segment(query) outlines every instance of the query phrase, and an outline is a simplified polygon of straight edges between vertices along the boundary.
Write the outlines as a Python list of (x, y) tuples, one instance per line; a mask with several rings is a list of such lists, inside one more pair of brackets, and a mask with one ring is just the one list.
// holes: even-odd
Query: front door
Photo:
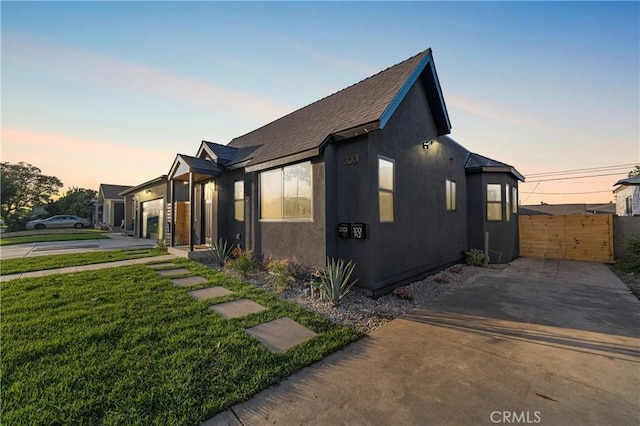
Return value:
[(216, 240), (217, 234), (216, 230), (217, 224), (217, 194), (215, 182), (209, 182), (204, 185), (204, 212), (205, 234), (205, 244), (212, 245)]

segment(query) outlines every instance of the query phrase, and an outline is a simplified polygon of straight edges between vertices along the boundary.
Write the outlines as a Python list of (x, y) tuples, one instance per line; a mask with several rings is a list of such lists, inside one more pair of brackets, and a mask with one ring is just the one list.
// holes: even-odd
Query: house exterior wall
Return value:
[[(366, 240), (337, 239), (335, 256), (356, 262), (355, 278), (359, 279), (357, 286), (372, 296), (382, 295), (395, 286), (411, 281), (461, 259), (467, 236), (466, 183), (464, 167), (467, 151), (459, 145), (446, 138), (442, 138), (428, 149), (423, 149), (422, 142), (436, 137), (436, 128), (433, 122), (422, 84), (419, 80), (410, 90), (383, 130), (372, 131), (365, 137), (336, 143), (334, 163), (337, 193), (334, 207), (328, 204), (328, 209), (336, 208), (336, 223), (366, 223)], [(394, 160), (394, 222), (382, 224), (379, 219), (378, 184), (378, 156)], [(445, 201), (445, 179), (456, 181), (457, 211), (447, 211)], [(359, 155), (358, 162), (349, 164), (348, 158)], [(337, 234), (337, 227), (333, 224), (333, 235)]]
[(640, 186), (630, 185), (621, 187), (615, 192), (616, 202), (616, 214), (619, 216), (630, 216), (626, 211), (626, 200), (628, 196), (632, 197), (632, 211), (631, 216), (636, 215), (640, 215)]
[[(518, 182), (510, 173), (484, 172), (482, 173), (471, 173), (467, 175), (468, 223), (469, 234), (468, 241), (469, 248), (484, 249), (485, 232), (489, 232), (489, 251), (491, 263), (506, 263), (519, 256), (519, 241), (518, 214), (511, 212), (507, 221), (506, 207), (506, 183), (510, 189), (514, 187), (518, 188)], [(501, 197), (502, 203), (502, 221), (488, 221), (487, 216), (487, 184), (500, 184), (502, 189)], [(517, 209), (517, 199), (510, 202), (510, 209), (515, 204)]]

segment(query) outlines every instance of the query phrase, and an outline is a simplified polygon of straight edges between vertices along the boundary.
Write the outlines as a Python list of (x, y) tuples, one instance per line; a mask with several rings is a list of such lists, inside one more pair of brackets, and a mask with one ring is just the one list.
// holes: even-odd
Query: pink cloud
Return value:
[(76, 186), (97, 189), (100, 183), (110, 183), (128, 185), (135, 185), (167, 173), (175, 156), (175, 152), (170, 152), (153, 149), (146, 149), (128, 145), (123, 143), (82, 139), (65, 135), (37, 132), (21, 129), (3, 128), (1, 132), (2, 142), (2, 160), (14, 163), (24, 161), (40, 168), (44, 174), (56, 176), (61, 179), (65, 187)]
[(260, 121), (270, 121), (293, 111), (290, 106), (266, 100), (256, 96), (220, 86), (209, 82), (185, 77), (166, 71), (152, 69), (93, 52), (34, 39), (11, 36), (3, 36), (3, 61), (49, 73), (68, 80), (88, 82), (99, 86), (145, 94), (162, 99), (176, 100), (201, 107), (209, 108), (221, 113), (245, 116)]

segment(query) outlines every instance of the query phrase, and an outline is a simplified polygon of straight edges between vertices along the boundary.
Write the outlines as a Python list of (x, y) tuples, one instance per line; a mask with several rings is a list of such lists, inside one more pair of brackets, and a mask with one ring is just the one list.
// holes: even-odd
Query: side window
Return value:
[(516, 187), (512, 187), (512, 213), (516, 214), (518, 211), (518, 202), (517, 189)]
[(456, 190), (456, 182), (446, 179), (446, 211), (457, 211)]
[(380, 222), (393, 222), (394, 220), (394, 169), (394, 161), (379, 157), (379, 218)]
[(237, 221), (244, 221), (244, 181), (234, 181), (234, 219)]
[(510, 197), (511, 197), (509, 184), (505, 184), (505, 197), (506, 207), (505, 209), (506, 221), (510, 221), (511, 219), (511, 212)]
[(502, 207), (501, 184), (487, 184), (487, 221), (502, 221)]
[(311, 162), (307, 161), (260, 173), (260, 220), (285, 220), (313, 220), (312, 208), (313, 204), (312, 168)]

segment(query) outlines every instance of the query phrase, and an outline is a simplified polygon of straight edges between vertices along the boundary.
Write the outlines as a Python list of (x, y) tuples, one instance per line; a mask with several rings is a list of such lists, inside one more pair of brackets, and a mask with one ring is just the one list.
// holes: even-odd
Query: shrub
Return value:
[(322, 293), (327, 296), (334, 307), (337, 307), (342, 299), (347, 295), (351, 288), (358, 280), (350, 281), (350, 278), (356, 265), (351, 261), (345, 264), (342, 259), (336, 260), (327, 258), (326, 266), (320, 271), (320, 281), (319, 286)]
[(267, 265), (267, 269), (269, 272), (273, 286), (275, 291), (279, 293), (286, 291), (295, 281), (293, 274), (293, 269), (291, 261), (286, 258), (278, 261), (270, 261)]
[(466, 255), (466, 261), (467, 265), (474, 266), (483, 266), (484, 264), (485, 257), (483, 251), (473, 248), (471, 249), (465, 253)]
[(231, 263), (231, 267), (238, 272), (244, 277), (247, 277), (251, 274), (258, 270), (259, 266), (259, 262), (255, 258), (253, 254), (250, 250), (243, 250), (238, 246), (233, 249), (232, 253), (235, 258)]
[(21, 231), (26, 229), (26, 223), (32, 219), (28, 216), (18, 213), (12, 214), (7, 217), (5, 222), (7, 226), (7, 232)]
[(209, 248), (209, 252), (214, 262), (220, 267), (224, 267), (227, 261), (231, 258), (233, 250), (233, 246), (228, 246), (227, 241), (221, 238), (216, 242)]
[(624, 258), (618, 262), (619, 267), (624, 271), (629, 273), (640, 274), (640, 238), (636, 237), (632, 237), (627, 243), (627, 252)]

